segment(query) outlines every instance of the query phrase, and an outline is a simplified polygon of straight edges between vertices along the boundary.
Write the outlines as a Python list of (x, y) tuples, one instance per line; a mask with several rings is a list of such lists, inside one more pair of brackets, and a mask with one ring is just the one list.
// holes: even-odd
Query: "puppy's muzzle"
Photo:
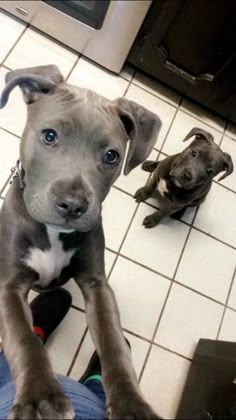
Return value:
[(180, 179), (184, 181), (191, 181), (192, 179), (192, 173), (188, 170), (187, 169), (182, 172), (178, 174), (176, 174), (174, 170), (171, 170), (169, 174), (171, 178), (173, 178)]
[(88, 200), (82, 195), (75, 197), (71, 196), (67, 194), (62, 197), (57, 197), (56, 200), (56, 208), (59, 215), (64, 218), (68, 220), (70, 219), (73, 220), (80, 218), (87, 211), (88, 207)]

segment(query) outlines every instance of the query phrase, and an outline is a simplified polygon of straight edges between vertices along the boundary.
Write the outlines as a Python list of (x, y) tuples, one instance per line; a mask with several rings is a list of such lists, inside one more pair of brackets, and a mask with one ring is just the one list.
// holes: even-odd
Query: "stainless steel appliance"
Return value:
[(0, 7), (63, 43), (79, 52), (110, 70), (118, 73), (121, 69), (150, 6), (151, 0), (130, 1), (126, 0), (71, 0), (61, 1), (54, 0), (50, 1), (0, 1)]

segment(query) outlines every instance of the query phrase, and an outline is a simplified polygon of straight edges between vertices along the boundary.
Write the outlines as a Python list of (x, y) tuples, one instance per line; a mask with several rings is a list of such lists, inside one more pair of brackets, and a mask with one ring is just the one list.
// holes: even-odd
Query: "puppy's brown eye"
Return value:
[(116, 163), (119, 159), (120, 157), (119, 153), (115, 150), (111, 149), (112, 150), (108, 150), (104, 156), (103, 160), (104, 160), (105, 163), (112, 164)]
[(192, 152), (192, 156), (195, 157), (197, 154), (197, 152), (193, 150)]
[(212, 168), (208, 168), (207, 171), (207, 172), (210, 176), (213, 172), (213, 169)]
[(48, 129), (44, 129), (42, 132), (42, 140), (43, 140), (45, 144), (50, 145), (55, 145), (57, 143), (58, 137), (58, 136), (55, 130), (50, 128)]

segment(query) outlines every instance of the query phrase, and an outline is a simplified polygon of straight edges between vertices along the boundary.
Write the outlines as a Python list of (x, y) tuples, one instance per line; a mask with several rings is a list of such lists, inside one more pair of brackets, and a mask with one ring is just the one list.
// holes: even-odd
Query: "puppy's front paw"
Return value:
[(143, 188), (138, 189), (134, 195), (134, 197), (137, 203), (144, 202), (148, 197), (149, 199), (150, 194), (147, 192), (146, 187), (141, 187)]
[(65, 397), (63, 393), (58, 386), (51, 385), (52, 387), (46, 385), (43, 389), (38, 388), (36, 383), (35, 386), (31, 388), (31, 391), (26, 392), (25, 391), (23, 395), (16, 399), (15, 403), (9, 413), (8, 419), (68, 419), (74, 419), (74, 411), (71, 402)]
[(143, 221), (143, 226), (144, 224), (145, 228), (152, 228), (159, 224), (159, 223), (161, 219), (160, 215), (156, 213), (145, 217)]

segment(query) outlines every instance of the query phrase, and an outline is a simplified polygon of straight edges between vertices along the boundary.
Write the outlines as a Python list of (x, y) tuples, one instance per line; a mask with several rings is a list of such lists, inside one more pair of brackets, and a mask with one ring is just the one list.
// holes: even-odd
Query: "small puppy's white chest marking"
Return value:
[(41, 287), (46, 287), (50, 284), (52, 280), (59, 278), (63, 268), (69, 265), (71, 258), (75, 252), (75, 250), (64, 251), (63, 248), (62, 243), (59, 239), (59, 232), (47, 228), (49, 239), (51, 246), (50, 250), (43, 251), (37, 248), (31, 248), (28, 257), (23, 261), (26, 265), (36, 271), (39, 275), (39, 280), (35, 283)]
[(166, 183), (167, 182), (163, 179), (161, 177), (158, 183), (157, 188), (157, 189), (162, 196), (164, 197), (164, 194), (165, 192), (168, 193), (168, 189)]

